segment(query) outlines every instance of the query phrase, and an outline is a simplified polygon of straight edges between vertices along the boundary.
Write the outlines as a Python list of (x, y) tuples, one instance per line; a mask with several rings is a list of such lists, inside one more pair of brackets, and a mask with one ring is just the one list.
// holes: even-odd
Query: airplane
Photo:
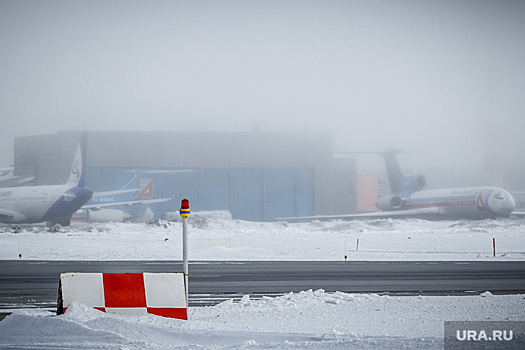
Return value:
[(377, 212), (339, 215), (325, 215), (305, 217), (287, 218), (276, 219), (276, 220), (299, 219), (331, 219), (384, 218), (417, 218), (433, 220), (446, 219), (485, 219), (508, 218), (516, 207), (515, 200), (509, 192), (499, 187), (489, 186), (469, 187), (431, 190), (423, 190), (427, 182), (423, 175), (414, 175), (408, 176), (403, 173), (397, 160), (397, 151), (382, 152), (384, 157), (391, 190), (391, 194), (380, 198), (376, 203), (376, 207), (381, 211)]
[[(83, 206), (78, 212), (74, 214), (72, 220), (79, 222), (141, 222), (149, 221), (154, 219), (154, 214), (148, 205), (155, 203), (161, 203), (173, 200), (171, 197), (159, 198), (154, 198), (153, 193), (153, 187), (154, 181), (150, 176), (167, 173), (168, 171), (146, 170), (144, 171), (126, 171), (133, 174), (132, 178), (123, 186), (119, 190), (99, 192), (95, 192), (90, 201)], [(169, 173), (181, 172), (183, 171), (169, 171)], [(128, 186), (135, 184), (134, 188), (128, 188)]]
[(24, 176), (18, 176), (14, 175), (14, 167), (10, 167), (8, 168), (4, 168), (0, 169), (0, 188), (10, 187), (31, 186), (35, 177), (33, 176), (28, 177)]
[(72, 214), (88, 201), (92, 197), (93, 191), (84, 185), (85, 181), (84, 167), (85, 169), (86, 134), (83, 133), (77, 149), (68, 180), (65, 184), (60, 185), (29, 186), (0, 188), (0, 223), (11, 224), (29, 224), (45, 222), (48, 226), (52, 226), (58, 223), (63, 226), (70, 226), (71, 219)]

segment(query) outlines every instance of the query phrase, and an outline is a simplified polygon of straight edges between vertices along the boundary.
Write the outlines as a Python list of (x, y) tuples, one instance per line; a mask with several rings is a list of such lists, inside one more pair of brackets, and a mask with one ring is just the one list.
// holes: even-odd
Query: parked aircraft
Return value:
[(382, 211), (369, 213), (338, 215), (330, 215), (307, 217), (301, 219), (311, 218), (324, 219), (349, 218), (383, 218), (391, 217), (437, 219), (479, 219), (509, 217), (516, 207), (515, 200), (509, 192), (499, 187), (487, 186), (429, 190), (422, 190), (426, 184), (426, 178), (422, 175), (408, 176), (403, 174), (397, 160), (397, 151), (383, 153), (385, 160), (391, 190), (391, 194), (380, 198), (376, 203), (376, 207)]
[(137, 222), (148, 221), (154, 219), (154, 212), (150, 209), (149, 204), (166, 202), (173, 199), (168, 197), (159, 198), (155, 198), (153, 192), (154, 180), (150, 176), (158, 175), (158, 171), (152, 170), (146, 170), (144, 171), (126, 171), (133, 175), (131, 179), (123, 186), (119, 190), (99, 192), (94, 193), (92, 199), (81, 208), (81, 210), (74, 214), (72, 219), (77, 222), (123, 222), (132, 221)]
[(31, 186), (34, 180), (34, 176), (18, 176), (14, 175), (14, 167), (10, 167), (8, 168), (4, 168), (0, 169), (0, 188), (10, 187)]
[(86, 145), (86, 135), (82, 134), (81, 139), (73, 163), (68, 181), (62, 185), (33, 186), (0, 188), (0, 223), (13, 224), (46, 222), (50, 226), (57, 223), (64, 226), (69, 226), (71, 215), (90, 199), (93, 193), (91, 189), (84, 186), (84, 172)]

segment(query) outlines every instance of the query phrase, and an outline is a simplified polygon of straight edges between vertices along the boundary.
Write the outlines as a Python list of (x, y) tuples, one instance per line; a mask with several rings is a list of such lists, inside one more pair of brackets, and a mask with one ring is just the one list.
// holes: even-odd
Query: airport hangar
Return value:
[[(357, 171), (355, 160), (335, 157), (333, 134), (317, 132), (212, 132), (128, 131), (87, 131), (86, 185), (96, 192), (118, 190), (131, 179), (132, 173), (149, 178), (136, 181), (153, 180), (153, 197), (169, 197), (175, 200), (149, 205), (158, 219), (162, 213), (178, 211), (181, 198), (189, 198), (192, 211), (229, 210), (234, 219), (257, 221), (271, 221), (276, 218), (287, 217), (351, 213), (356, 211), (357, 195), (356, 191)], [(55, 134), (15, 137), (15, 175), (35, 176), (35, 185), (66, 183), (81, 131), (60, 131)]]

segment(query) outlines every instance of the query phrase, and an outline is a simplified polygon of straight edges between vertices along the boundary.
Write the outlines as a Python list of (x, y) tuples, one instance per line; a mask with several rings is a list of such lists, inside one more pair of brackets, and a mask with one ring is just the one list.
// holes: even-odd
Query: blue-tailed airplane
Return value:
[(339, 215), (326, 215), (298, 218), (283, 218), (287, 219), (301, 219), (314, 218), (318, 219), (387, 218), (412, 218), (435, 219), (491, 219), (509, 217), (516, 207), (515, 200), (509, 192), (499, 187), (487, 186), (429, 190), (422, 190), (426, 184), (425, 176), (420, 175), (408, 176), (403, 173), (397, 160), (397, 150), (383, 153), (385, 160), (391, 190), (391, 194), (381, 198), (375, 203), (380, 212)]
[(76, 211), (90, 199), (93, 193), (92, 190), (84, 186), (84, 175), (86, 144), (86, 134), (82, 134), (76, 153), (70, 173), (69, 180), (63, 185), (34, 186), (18, 187), (0, 188), (0, 223), (12, 224), (37, 223), (45, 222), (50, 226), (58, 223), (63, 226), (69, 226), (72, 214)]
[(385, 159), (392, 194), (379, 199), (376, 203), (378, 209), (388, 212), (395, 212), (406, 216), (411, 214), (436, 218), (469, 219), (493, 219), (501, 217), (509, 217), (516, 207), (515, 200), (509, 192), (499, 187), (487, 186), (429, 190), (422, 190), (426, 184), (425, 177), (421, 175), (411, 176), (404, 175), (398, 163), (395, 150), (383, 154)]
[(91, 200), (83, 206), (78, 212), (74, 214), (72, 219), (76, 222), (142, 222), (154, 219), (154, 214), (148, 204), (168, 202), (174, 198), (168, 197), (161, 198), (154, 196), (154, 182), (153, 177), (161, 175), (171, 175), (182, 172), (189, 172), (193, 170), (129, 170), (124, 172), (126, 174), (132, 174), (131, 179), (118, 190), (99, 192), (95, 192)]

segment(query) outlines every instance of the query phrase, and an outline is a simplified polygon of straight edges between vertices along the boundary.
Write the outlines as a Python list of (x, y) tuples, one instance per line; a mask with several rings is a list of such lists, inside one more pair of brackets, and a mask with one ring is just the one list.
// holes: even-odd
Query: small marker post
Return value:
[(344, 257), (345, 263), (347, 260), (347, 236), (345, 232), (345, 250), (344, 248), (345, 253)]
[(181, 207), (179, 213), (182, 218), (183, 228), (183, 273), (185, 277), (186, 301), (188, 304), (188, 242), (187, 223), (187, 219), (191, 214), (189, 206), (189, 200), (184, 198), (181, 202)]
[(493, 257), (497, 256), (496, 255), (496, 247), (495, 238), (493, 238)]

